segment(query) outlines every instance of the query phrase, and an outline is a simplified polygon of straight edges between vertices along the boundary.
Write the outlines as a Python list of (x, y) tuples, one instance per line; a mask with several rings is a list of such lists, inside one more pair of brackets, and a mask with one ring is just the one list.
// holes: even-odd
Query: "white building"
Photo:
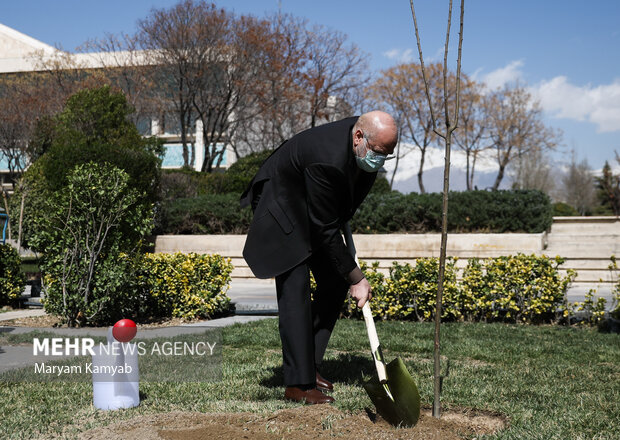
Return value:
[[(66, 54), (49, 45), (1, 24), (0, 25), (0, 75), (16, 73), (32, 72), (43, 70), (40, 66), (40, 59), (51, 58)], [(179, 132), (174, 130), (175, 124), (165, 124), (158, 119), (152, 118), (150, 122), (139, 128), (144, 135), (154, 135), (164, 140), (166, 151), (162, 166), (164, 168), (179, 168), (183, 165), (182, 146)], [(102, 68), (107, 65), (114, 65), (112, 57), (115, 57), (117, 64), (119, 57), (124, 57), (124, 53), (82, 53), (70, 55), (75, 63), (81, 67), (91, 69)], [(195, 133), (191, 135), (189, 141), (195, 145), (195, 153), (194, 168), (199, 171), (203, 162), (205, 147), (201, 123), (197, 120)], [(227, 146), (220, 167), (226, 168), (235, 161), (236, 157), (232, 149)], [(0, 152), (0, 174), (9, 172), (6, 158)]]

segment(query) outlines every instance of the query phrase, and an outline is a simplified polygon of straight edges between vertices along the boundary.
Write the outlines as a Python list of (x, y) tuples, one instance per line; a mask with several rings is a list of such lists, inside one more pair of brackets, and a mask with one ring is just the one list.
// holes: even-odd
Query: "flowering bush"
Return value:
[(155, 318), (164, 317), (177, 317), (189, 320), (197, 318), (212, 318), (228, 311), (230, 306), (230, 299), (226, 294), (231, 279), (230, 275), (233, 268), (230, 259), (226, 259), (218, 255), (204, 255), (193, 253), (186, 254), (178, 252), (173, 254), (151, 253), (145, 255), (136, 274), (136, 288), (139, 295), (143, 298), (140, 314)]
[(569, 304), (571, 315), (575, 315), (573, 320), (580, 325), (604, 325), (604, 321), (608, 318), (616, 320), (620, 320), (620, 277), (618, 274), (618, 266), (616, 257), (613, 254), (610, 259), (611, 263), (607, 266), (610, 272), (610, 280), (612, 284), (611, 299), (611, 304), (609, 317), (606, 311), (607, 307), (607, 299), (603, 297), (596, 297), (597, 289), (591, 289), (587, 292), (583, 301)]
[[(554, 259), (544, 256), (518, 254), (514, 256), (501, 257), (484, 260), (470, 259), (459, 280), (456, 266), (456, 259), (448, 258), (446, 264), (442, 310), (442, 319), (449, 320), (524, 322), (531, 323), (558, 320), (569, 312), (565, 298), (565, 293), (576, 274), (570, 270), (565, 277), (559, 276), (558, 267), (564, 261), (558, 257)], [(378, 262), (369, 267), (362, 262), (362, 267), (373, 291), (371, 306), (374, 315), (382, 319), (429, 321), (434, 319), (439, 265), (438, 258), (419, 258), (415, 265), (394, 263), (390, 269), (388, 278), (378, 271)], [(348, 300), (343, 311), (344, 316), (358, 317), (361, 313), (352, 300)]]

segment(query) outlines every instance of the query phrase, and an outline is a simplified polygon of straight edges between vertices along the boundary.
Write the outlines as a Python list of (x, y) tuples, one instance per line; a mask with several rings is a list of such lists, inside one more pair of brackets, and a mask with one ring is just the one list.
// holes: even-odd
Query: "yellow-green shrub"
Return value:
[(610, 258), (611, 263), (607, 266), (610, 272), (610, 280), (612, 284), (610, 310), (608, 314), (607, 310), (607, 299), (596, 295), (598, 289), (590, 289), (585, 295), (584, 301), (571, 303), (568, 304), (573, 319), (571, 321), (579, 325), (598, 325), (604, 332), (606, 319), (611, 318), (616, 320), (620, 320), (620, 275), (618, 275), (618, 263), (614, 254)]
[(182, 253), (166, 254), (162, 253), (149, 253), (144, 256), (141, 266), (137, 272), (136, 282), (144, 301), (144, 308), (141, 313), (151, 317), (177, 317), (185, 319), (206, 318), (212, 318), (228, 311), (230, 306), (230, 299), (226, 294), (231, 278), (231, 274), (233, 267), (230, 260), (217, 255), (204, 255), (193, 253), (186, 254)]
[[(420, 321), (431, 320), (435, 314), (437, 285), (439, 266), (438, 258), (421, 258), (416, 261), (416, 265), (394, 263), (390, 269), (390, 275), (386, 278), (378, 269), (378, 263), (374, 263), (370, 268), (363, 262), (361, 263), (366, 277), (371, 285), (373, 298), (370, 304), (374, 316), (378, 316), (383, 319), (406, 320), (410, 319)], [(456, 259), (450, 258), (446, 263), (442, 316), (446, 319), (460, 319), (460, 311), (453, 306), (458, 302), (459, 293), (456, 279), (456, 271), (455, 267)], [(350, 298), (345, 305), (344, 316), (361, 316), (361, 312)]]
[[(558, 267), (564, 261), (558, 257), (554, 259), (544, 256), (519, 254), (515, 256), (501, 257), (485, 260), (471, 259), (464, 270), (461, 279), (457, 280), (456, 259), (448, 258), (446, 264), (442, 310), (442, 320), (460, 320), (483, 321), (494, 320), (512, 322), (538, 322), (555, 320), (568, 313), (565, 294), (576, 273), (569, 271), (566, 277), (559, 276)], [(419, 258), (414, 265), (393, 263), (388, 278), (378, 271), (378, 262), (369, 267), (362, 262), (362, 268), (372, 288), (373, 296), (371, 307), (373, 314), (381, 319), (429, 321), (434, 320), (439, 266), (437, 258)], [(343, 310), (343, 316), (356, 317), (361, 315), (354, 302), (348, 299)]]
[[(612, 291), (613, 308), (611, 312), (611, 316), (615, 319), (620, 320), (620, 276), (618, 273), (618, 264), (616, 256), (612, 255), (610, 259), (612, 261), (608, 267), (611, 273), (612, 281), (614, 284)], [(615, 281), (612, 280), (615, 278)]]
[(576, 315), (574, 323), (578, 325), (596, 325), (600, 323), (604, 320), (606, 313), (606, 306), (607, 302), (606, 298), (602, 297), (595, 298), (596, 289), (589, 289), (584, 298), (584, 301), (580, 302), (570, 303), (569, 306), (571, 308), (570, 313), (572, 315)]
[(555, 320), (565, 315), (567, 310), (566, 291), (576, 275), (574, 271), (568, 271), (567, 276), (563, 277), (558, 273), (558, 267), (565, 262), (560, 256), (553, 259), (545, 256), (519, 254), (514, 256), (504, 256), (481, 261), (476, 259), (470, 260), (464, 272), (462, 282), (463, 296), (466, 300), (463, 307), (465, 317), (474, 320), (499, 320), (511, 322), (538, 322)]

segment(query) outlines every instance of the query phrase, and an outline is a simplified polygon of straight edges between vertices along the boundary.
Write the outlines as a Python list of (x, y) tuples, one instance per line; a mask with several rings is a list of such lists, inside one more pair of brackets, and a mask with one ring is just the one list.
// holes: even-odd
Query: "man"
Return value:
[[(279, 312), (279, 329), (281, 338), (286, 399), (309, 403), (330, 403), (335, 400), (321, 391), (332, 391), (334, 386), (317, 372), (348, 290), (361, 308), (371, 296), (370, 286), (343, 242), (341, 228), (353, 215), (368, 193), (387, 156), (393, 153), (397, 140), (397, 129), (393, 118), (385, 112), (373, 111), (362, 115), (327, 124), (301, 132), (280, 146), (263, 164), (241, 198), (242, 206), (252, 205), (254, 214), (243, 252), (244, 257), (257, 278), (275, 277)], [(310, 295), (309, 269), (317, 281), (317, 289), (312, 301)]]

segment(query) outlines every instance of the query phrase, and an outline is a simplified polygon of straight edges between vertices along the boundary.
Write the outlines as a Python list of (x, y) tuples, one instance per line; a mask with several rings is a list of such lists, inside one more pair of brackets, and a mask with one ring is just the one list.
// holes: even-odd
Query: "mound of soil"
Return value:
[(170, 440), (229, 439), (275, 440), (284, 438), (294, 440), (330, 439), (336, 437), (348, 439), (380, 440), (397, 439), (427, 439), (458, 440), (468, 436), (494, 433), (506, 426), (505, 417), (477, 411), (449, 411), (444, 413), (440, 419), (433, 418), (429, 411), (423, 411), (417, 426), (410, 428), (394, 428), (379, 417), (367, 413), (348, 414), (328, 405), (317, 405), (281, 410), (269, 416), (247, 413), (214, 413), (210, 414), (186, 412), (178, 412), (138, 417), (112, 425), (95, 429), (82, 433), (79, 438), (83, 440), (125, 440), (129, 438), (137, 440), (157, 439)]

